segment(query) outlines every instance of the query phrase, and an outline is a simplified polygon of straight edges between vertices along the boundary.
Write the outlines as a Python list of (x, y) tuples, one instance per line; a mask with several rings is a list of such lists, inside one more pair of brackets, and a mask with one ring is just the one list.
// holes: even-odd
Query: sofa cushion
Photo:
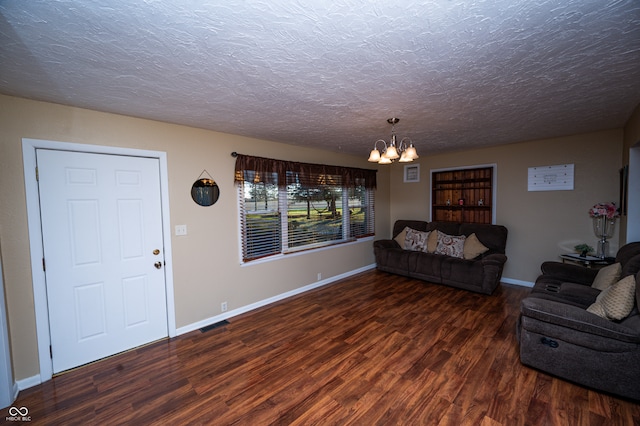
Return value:
[(401, 232), (403, 231), (405, 227), (408, 227), (415, 230), (420, 231), (424, 231), (428, 230), (427, 227), (427, 222), (423, 221), (411, 220), (398, 220), (394, 223), (393, 232), (393, 237), (397, 236)]
[(410, 276), (435, 283), (441, 283), (442, 279), (441, 274), (442, 261), (447, 257), (437, 255), (430, 253), (413, 252), (409, 264), (409, 270)]
[(595, 314), (603, 318), (611, 320), (621, 320), (630, 314), (635, 304), (636, 281), (634, 276), (630, 275), (617, 282), (600, 293), (593, 304), (588, 307), (587, 311)]
[(475, 233), (473, 233), (467, 237), (464, 243), (463, 254), (465, 259), (473, 259), (484, 253), (490, 249), (485, 246), (480, 242)]
[(431, 231), (438, 230), (446, 234), (453, 235), (461, 235), (460, 228), (460, 224), (453, 222), (428, 222), (426, 230)]
[(622, 268), (621, 277), (625, 277), (628, 275), (636, 275), (640, 270), (640, 253), (626, 260), (626, 262), (621, 262), (623, 266)]
[[(615, 261), (620, 263), (624, 265), (635, 256), (640, 255), (640, 242), (631, 242), (633, 243), (628, 243), (619, 248), (616, 254)], [(633, 274), (638, 273), (637, 269)]]
[(464, 223), (460, 225), (458, 234), (469, 236), (473, 233), (475, 233), (478, 239), (492, 252), (505, 254), (506, 244), (508, 232), (506, 227), (501, 225), (483, 224), (474, 224)]
[(384, 248), (376, 259), (378, 267), (383, 270), (396, 273), (404, 273), (406, 274), (409, 269), (409, 252), (400, 248)]
[(475, 261), (460, 259), (448, 256), (435, 256), (442, 258), (441, 269), (440, 271), (443, 283), (448, 285), (454, 283), (466, 283), (464, 288), (477, 287), (481, 287), (485, 276), (483, 265), (481, 261)]
[(598, 272), (591, 286), (596, 289), (603, 291), (618, 281), (620, 278), (622, 270), (622, 267), (620, 263), (615, 263), (602, 268)]
[(441, 254), (458, 258), (463, 258), (464, 254), (464, 246), (466, 238), (465, 235), (457, 236), (446, 234), (440, 231), (437, 231), (437, 245), (435, 253), (437, 254)]

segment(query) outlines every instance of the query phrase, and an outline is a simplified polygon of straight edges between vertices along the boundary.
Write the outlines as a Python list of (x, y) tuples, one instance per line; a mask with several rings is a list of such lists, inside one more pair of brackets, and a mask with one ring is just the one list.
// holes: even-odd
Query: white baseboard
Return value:
[(19, 380), (16, 383), (14, 387), (15, 396), (17, 397), (19, 391), (30, 388), (31, 387), (36, 386), (42, 383), (40, 375), (38, 375)]
[(501, 278), (501, 282), (503, 282), (509, 284), (517, 285), (527, 287), (533, 287), (535, 283), (521, 280), (506, 278)]
[(12, 387), (13, 396), (13, 400), (17, 399), (20, 390), (21, 390), (19, 386), (18, 382), (14, 382), (13, 389)]
[(334, 282), (375, 268), (375, 263), (361, 268), (318, 281), (308, 285), (278, 295), (247, 305), (194, 323), (176, 329), (177, 335), (184, 334), (196, 330), (259, 308), (311, 290), (315, 289)]

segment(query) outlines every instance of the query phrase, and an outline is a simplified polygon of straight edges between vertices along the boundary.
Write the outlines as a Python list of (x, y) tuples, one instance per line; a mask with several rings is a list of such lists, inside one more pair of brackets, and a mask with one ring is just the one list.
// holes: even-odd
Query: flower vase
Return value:
[(608, 256), (608, 248), (609, 244), (607, 239), (612, 237), (615, 228), (616, 218), (608, 218), (605, 216), (598, 216), (593, 218), (593, 226), (595, 235), (599, 238), (597, 245), (597, 257), (603, 259)]

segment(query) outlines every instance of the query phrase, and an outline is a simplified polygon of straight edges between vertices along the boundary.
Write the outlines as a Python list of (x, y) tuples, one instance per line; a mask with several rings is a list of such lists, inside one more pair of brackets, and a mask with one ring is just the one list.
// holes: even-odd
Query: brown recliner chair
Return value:
[[(566, 264), (549, 260), (541, 265), (542, 274), (538, 277), (532, 290), (532, 294), (552, 300), (556, 300), (581, 306), (590, 306), (601, 291), (591, 287), (599, 269), (592, 269), (573, 264)], [(621, 279), (629, 275), (635, 275), (640, 269), (640, 242), (632, 242), (621, 247), (616, 254), (615, 262), (620, 263), (622, 267)]]
[(628, 316), (618, 321), (610, 321), (586, 310), (595, 301), (600, 291), (590, 286), (599, 271), (557, 262), (545, 262), (542, 266), (542, 274), (537, 280), (531, 294), (522, 301), (517, 330), (520, 347), (520, 360), (524, 364), (567, 380), (602, 391), (640, 401), (640, 321), (640, 242), (626, 244), (617, 253), (616, 258), (622, 265), (622, 277), (633, 275), (636, 283), (634, 307)]

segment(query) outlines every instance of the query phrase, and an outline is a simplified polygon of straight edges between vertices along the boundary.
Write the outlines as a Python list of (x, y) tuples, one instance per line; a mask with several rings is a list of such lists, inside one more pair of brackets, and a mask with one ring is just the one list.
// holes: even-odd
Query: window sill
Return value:
[(287, 253), (274, 255), (258, 259), (240, 263), (241, 268), (270, 262), (303, 255), (317, 253), (321, 251), (330, 250), (335, 248), (348, 246), (374, 240), (374, 236), (367, 236), (359, 239), (351, 240), (344, 242), (327, 245), (321, 247), (296, 250)]

